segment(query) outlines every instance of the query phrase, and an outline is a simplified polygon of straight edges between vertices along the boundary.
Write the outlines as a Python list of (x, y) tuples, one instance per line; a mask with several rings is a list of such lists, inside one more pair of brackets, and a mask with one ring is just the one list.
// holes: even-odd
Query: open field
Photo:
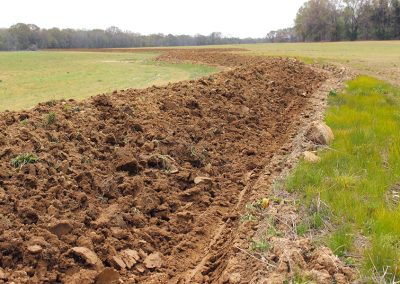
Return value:
[(216, 68), (201, 65), (185, 64), (168, 64), (152, 60), (160, 54), (147, 52), (127, 54), (121, 53), (69, 52), (41, 52), (0, 52), (0, 111), (34, 107), (37, 103), (52, 100), (57, 100), (65, 98), (82, 99), (100, 93), (129, 88), (144, 88), (154, 84), (161, 85), (171, 82), (193, 79), (215, 72)]
[[(400, 72), (400, 41), (366, 41), (344, 42), (303, 43), (281, 43), (251, 44), (208, 46), (186, 47), (179, 47), (179, 49), (202, 49), (206, 48), (219, 49), (233, 48), (240, 49), (236, 52), (256, 55), (273, 56), (295, 57), (310, 63), (314, 61), (324, 63), (338, 63), (352, 68), (361, 73), (381, 78), (395, 84), (400, 85), (400, 80), (398, 75)], [(177, 49), (174, 47), (170, 48), (150, 48), (147, 50), (153, 50), (157, 51)], [(127, 50), (141, 50), (140, 49), (124, 49)], [(246, 52), (242, 49), (249, 50)]]
[(400, 86), (400, 41), (379, 41), (361, 42), (307, 43), (284, 43), (264, 44), (242, 45), (236, 45), (236, 47), (244, 48), (250, 50), (250, 53), (258, 55), (279, 56), (294, 56), (309, 62), (313, 60), (329, 63), (336, 62), (352, 68), (361, 73), (377, 77), (381, 79), (389, 81)]
[[(153, 61), (163, 50), (172, 50), (177, 48), (151, 48), (147, 49), (114, 49), (110, 52), (98, 49), (104, 52), (69, 52), (65, 51), (19, 52), (0, 52), (0, 111), (8, 109), (13, 110), (32, 107), (37, 103), (50, 100), (66, 98), (82, 99), (98, 93), (110, 92), (119, 89), (148, 87), (154, 84), (159, 85), (167, 83), (197, 78), (218, 71), (214, 68), (202, 65), (184, 64), (170, 64)], [(388, 41), (384, 42), (351, 42), (329, 43), (290, 43), (219, 46), (208, 46), (207, 48), (219, 49), (226, 48), (240, 48), (236, 53), (270, 56), (290, 56), (297, 57), (308, 62), (315, 60), (319, 62), (333, 62), (345, 65), (354, 69), (363, 74), (368, 74), (400, 85), (399, 77), (400, 69), (400, 41)], [(206, 47), (197, 47), (196, 50), (201, 50)], [(181, 49), (190, 49), (190, 47), (182, 47)]]
[[(64, 75), (54, 79), (60, 90), (68, 90), (69, 84), (64, 84), (68, 64), (78, 74), (82, 71), (80, 86), (88, 89), (97, 76), (107, 78), (111, 63), (113, 80), (106, 81), (107, 91), (127, 89), (119, 86), (118, 76), (129, 69), (138, 76), (137, 84), (153, 84), (155, 73), (168, 72), (171, 80), (180, 73), (186, 80), (227, 68), (222, 72), (196, 80), (138, 90), (130, 89), (99, 96), (79, 102), (71, 100), (53, 102), (49, 94), (39, 99), (45, 102), (31, 110), (2, 113), (0, 123), (0, 203), (0, 263), (8, 280), (19, 283), (28, 279), (81, 283), (110, 278), (136, 283), (172, 282), (193, 283), (235, 283), (264, 281), (271, 283), (348, 283), (360, 277), (367, 282), (382, 283), (400, 278), (399, 231), (399, 128), (400, 90), (374, 78), (362, 76), (348, 82), (346, 91), (339, 92), (347, 72), (316, 68), (293, 60), (268, 58), (264, 55), (289, 55), (310, 61), (339, 63), (395, 81), (390, 64), (398, 64), (398, 42), (290, 44), (240, 46), (251, 50), (246, 52), (217, 52), (213, 50), (168, 49), (168, 53), (117, 51), (106, 53), (60, 52), (41, 52), (26, 55), (28, 61), (18, 62), (19, 53), (8, 54), (16, 73), (26, 71), (25, 62), (30, 62), (30, 74), (35, 74), (35, 66), (43, 64), (39, 73), (50, 79), (57, 72), (46, 70), (57, 62)], [(320, 120), (328, 92), (329, 104), (326, 120), (336, 136), (334, 143), (315, 153), (323, 159), (315, 165), (302, 161), (284, 183), (274, 183), (281, 175), (294, 166), (299, 154), (319, 146), (306, 140), (305, 133), (313, 121)], [(222, 67), (209, 67), (181, 62), (194, 62)], [(385, 55), (377, 61), (377, 50), (384, 50)], [(169, 80), (165, 79), (155, 82), (163, 84)]]

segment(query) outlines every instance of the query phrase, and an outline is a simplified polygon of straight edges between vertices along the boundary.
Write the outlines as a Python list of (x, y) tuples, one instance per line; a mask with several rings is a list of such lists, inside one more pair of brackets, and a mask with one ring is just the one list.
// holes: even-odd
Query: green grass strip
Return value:
[[(361, 254), (363, 258), (363, 273), (367, 276), (385, 275), (387, 279), (400, 279), (400, 153), (400, 89), (370, 77), (361, 76), (349, 82), (345, 92), (338, 94), (330, 92), (330, 106), (327, 112), (326, 122), (332, 129), (336, 137), (329, 150), (320, 151), (321, 162), (317, 164), (310, 164), (302, 162), (288, 179), (286, 185), (288, 190), (300, 192), (311, 215), (318, 214), (333, 225), (335, 230), (324, 240), (338, 256), (350, 260), (352, 254)], [(316, 203), (323, 204), (325, 209), (317, 208)]]

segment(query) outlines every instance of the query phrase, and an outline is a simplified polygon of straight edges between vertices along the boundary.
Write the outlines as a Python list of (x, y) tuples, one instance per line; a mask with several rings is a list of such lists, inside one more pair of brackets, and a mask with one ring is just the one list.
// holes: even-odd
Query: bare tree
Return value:
[(350, 40), (357, 40), (359, 27), (359, 21), (362, 10), (365, 5), (366, 0), (344, 0), (345, 5), (346, 5), (344, 9), (344, 19), (346, 30), (347, 36), (348, 36)]

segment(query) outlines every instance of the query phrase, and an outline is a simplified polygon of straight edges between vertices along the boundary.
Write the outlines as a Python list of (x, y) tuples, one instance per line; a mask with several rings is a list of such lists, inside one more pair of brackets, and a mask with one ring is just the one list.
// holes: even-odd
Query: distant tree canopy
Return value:
[(266, 38), (255, 39), (251, 38), (242, 39), (233, 37), (224, 37), (221, 33), (215, 32), (207, 36), (201, 35), (197, 35), (193, 36), (185, 35), (160, 34), (144, 35), (127, 31), (123, 31), (116, 27), (111, 27), (104, 30), (99, 29), (89, 30), (60, 29), (56, 28), (48, 29), (40, 29), (37, 25), (19, 23), (7, 29), (0, 29), (0, 50), (28, 50), (60, 48), (112, 48), (135, 47), (172, 46), (185, 46), (208, 45), (225, 44), (252, 43), (267, 42)]
[(294, 27), (269, 32), (264, 38), (250, 38), (242, 39), (234, 37), (224, 37), (221, 33), (215, 32), (207, 36), (201, 35), (190, 36), (186, 35), (158, 34), (144, 35), (127, 31), (123, 31), (116, 27), (111, 27), (104, 30), (99, 29), (89, 30), (60, 29), (56, 28), (48, 29), (42, 29), (35, 25), (31, 24), (18, 23), (7, 29), (0, 29), (0, 50), (31, 50), (53, 48), (113, 48), (136, 47), (173, 46), (193, 46), (227, 44), (274, 42), (319, 41), (368, 40), (400, 39), (400, 0), (308, 0), (299, 10), (296, 16)]
[(298, 11), (295, 21), (295, 30), (298, 41), (329, 41), (352, 40), (371, 40), (400, 39), (400, 0), (309, 0)]

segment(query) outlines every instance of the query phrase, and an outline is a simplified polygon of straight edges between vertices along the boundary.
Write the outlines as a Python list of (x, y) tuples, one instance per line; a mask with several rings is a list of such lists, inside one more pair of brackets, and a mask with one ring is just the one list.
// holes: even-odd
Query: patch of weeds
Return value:
[(267, 236), (272, 237), (278, 237), (282, 236), (282, 234), (276, 227), (275, 223), (276, 221), (274, 217), (271, 216), (267, 218), (268, 228), (266, 232)]
[(316, 212), (312, 214), (311, 219), (311, 224), (310, 224), (313, 229), (317, 229), (317, 230), (322, 228), (324, 224), (324, 220), (322, 214), (317, 212)]
[(45, 123), (48, 127), (49, 126), (55, 123), (57, 119), (56, 116), (57, 115), (53, 112), (50, 113), (46, 116)]
[(298, 236), (302, 236), (306, 235), (306, 234), (309, 230), (309, 224), (306, 222), (302, 222), (296, 226), (296, 233)]
[(339, 256), (340, 257), (346, 257), (349, 251), (352, 249), (354, 241), (354, 236), (353, 234), (350, 226), (343, 226), (339, 228), (329, 237), (328, 242), (329, 247), (331, 248), (335, 255)]
[(262, 239), (260, 240), (252, 240), (251, 249), (253, 251), (260, 252), (264, 252), (270, 249), (270, 245), (266, 240)]
[(240, 220), (241, 222), (245, 222), (248, 221), (253, 222), (257, 221), (257, 218), (253, 215), (252, 214), (247, 212), (246, 214), (245, 212), (245, 214), (241, 216)]
[(55, 100), (49, 100), (51, 101), (46, 101), (44, 104), (51, 107), (56, 105), (57, 103), (57, 101)]
[(284, 283), (297, 284), (314, 284), (315, 282), (308, 277), (302, 275), (301, 271), (298, 270), (300, 269), (296, 269), (295, 273), (294, 273), (293, 277), (290, 282), (288, 281)]
[(81, 110), (82, 109), (78, 106), (74, 106), (70, 109), (74, 112), (80, 112)]
[(329, 94), (327, 94), (331, 97), (336, 97), (338, 94), (336, 90), (330, 90)]
[(194, 146), (190, 147), (190, 153), (191, 161), (192, 166), (199, 168), (204, 166), (208, 163), (206, 161), (207, 159), (208, 154), (207, 150), (203, 149), (202, 151), (198, 151)]
[[(387, 281), (391, 281), (392, 279), (396, 279), (400, 273), (400, 237), (398, 236), (381, 235), (373, 239), (371, 246), (366, 252), (367, 264), (366, 268), (374, 274), (375, 278), (379, 276)], [(379, 282), (382, 283), (399, 283), (397, 282)]]
[(70, 111), (72, 108), (72, 106), (67, 104), (66, 103), (63, 107), (63, 110), (68, 111)]
[(16, 168), (20, 168), (25, 165), (31, 163), (36, 163), (39, 159), (36, 155), (29, 153), (24, 153), (26, 154), (21, 154), (11, 160), (11, 165)]
[(260, 199), (259, 199), (250, 203), (246, 204), (245, 208), (249, 211), (260, 211), (268, 208), (270, 204), (270, 200), (267, 198), (262, 198)]
[(23, 125), (27, 125), (29, 120), (28, 119), (24, 119), (19, 122)]
[(245, 210), (251, 211), (255, 211), (260, 209), (261, 208), (261, 204), (262, 200), (260, 199), (261, 200), (254, 201), (250, 203), (246, 204), (245, 208), (247, 209)]
[(353, 268), (356, 264), (356, 260), (354, 258), (350, 257), (346, 257), (345, 256), (344, 261), (347, 266), (352, 266)]
[(338, 189), (346, 190), (350, 190), (354, 188), (361, 179), (361, 178), (355, 175), (356, 174), (346, 173), (338, 173), (336, 170), (335, 173), (332, 178), (331, 183), (332, 181), (332, 186)]
[(274, 183), (273, 183), (272, 187), (274, 191), (279, 191), (283, 190), (288, 192), (289, 193), (293, 193), (295, 190), (295, 188), (288, 186), (289, 184), (287, 183), (291, 180), (281, 180)]

